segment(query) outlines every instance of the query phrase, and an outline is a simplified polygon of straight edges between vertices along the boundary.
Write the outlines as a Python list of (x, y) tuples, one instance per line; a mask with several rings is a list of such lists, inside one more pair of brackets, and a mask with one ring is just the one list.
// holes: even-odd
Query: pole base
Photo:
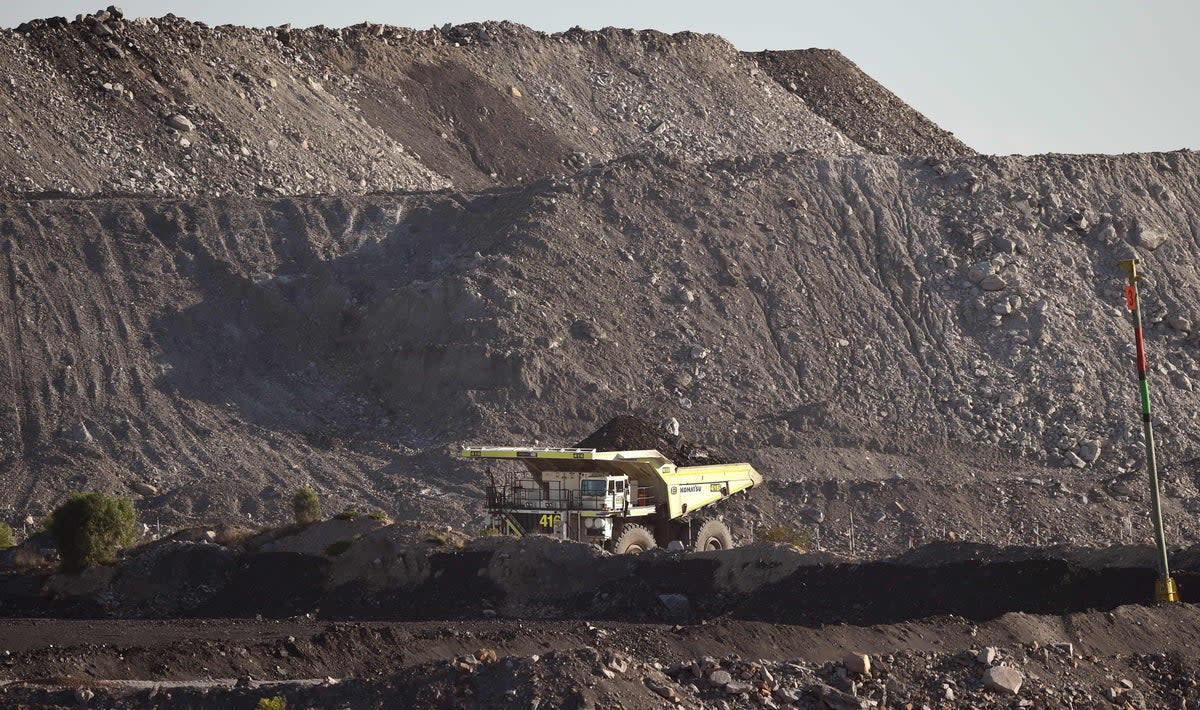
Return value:
[(1179, 603), (1180, 599), (1176, 583), (1173, 577), (1165, 577), (1157, 580), (1155, 584), (1155, 592), (1154, 594), (1156, 602), (1164, 602)]

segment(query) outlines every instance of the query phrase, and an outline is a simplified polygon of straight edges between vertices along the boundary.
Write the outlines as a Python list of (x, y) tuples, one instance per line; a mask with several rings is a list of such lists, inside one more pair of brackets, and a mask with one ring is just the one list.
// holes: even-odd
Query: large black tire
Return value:
[(653, 533), (647, 528), (641, 525), (633, 524), (625, 524), (620, 533), (615, 539), (612, 545), (613, 552), (617, 554), (638, 554), (657, 546)]
[(693, 542), (693, 550), (699, 551), (729, 549), (734, 546), (732, 535), (728, 527), (720, 520), (714, 518), (705, 520), (696, 531)]

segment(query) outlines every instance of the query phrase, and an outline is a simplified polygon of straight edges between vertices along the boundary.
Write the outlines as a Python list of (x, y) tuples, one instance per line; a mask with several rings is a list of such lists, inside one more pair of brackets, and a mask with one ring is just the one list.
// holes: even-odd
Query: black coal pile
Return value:
[(923, 155), (943, 157), (974, 155), (974, 151), (951, 133), (942, 128), (876, 81), (838, 50), (812, 49), (758, 52), (745, 54), (789, 92), (802, 98), (806, 106), (836, 127), (845, 135), (872, 152), (887, 155)]
[(734, 462), (732, 458), (721, 452), (670, 434), (661, 427), (641, 418), (630, 415), (619, 415), (614, 417), (590, 435), (576, 444), (575, 448), (588, 448), (606, 451), (621, 450), (642, 450), (655, 449), (679, 466), (691, 466), (730, 463)]

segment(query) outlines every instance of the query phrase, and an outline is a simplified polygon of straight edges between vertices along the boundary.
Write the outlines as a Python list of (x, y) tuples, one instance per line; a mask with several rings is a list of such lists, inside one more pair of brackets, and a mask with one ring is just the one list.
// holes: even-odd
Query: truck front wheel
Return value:
[(656, 547), (656, 541), (651, 531), (642, 525), (632, 524), (626, 524), (619, 535), (614, 541), (612, 547), (613, 552), (617, 554), (637, 554)]
[(696, 533), (693, 545), (695, 551), (730, 549), (734, 546), (731, 533), (728, 527), (720, 520), (713, 518), (704, 521)]

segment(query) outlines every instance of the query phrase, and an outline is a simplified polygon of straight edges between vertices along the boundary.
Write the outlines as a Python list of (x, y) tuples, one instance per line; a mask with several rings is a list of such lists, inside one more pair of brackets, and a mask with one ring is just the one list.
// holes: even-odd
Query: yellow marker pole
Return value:
[(1161, 496), (1152, 423), (1143, 332), (1143, 323), (1137, 284), (1141, 277), (1137, 272), (1137, 259), (1120, 261), (1129, 278), (1129, 284), (1126, 289), (1127, 306), (1133, 315), (1138, 376), (1151, 499), (1151, 513), (1158, 555), (1159, 578), (1156, 583), (1154, 597), (1156, 602), (1180, 602), (1176, 584), (1170, 573), (1161, 508)]

